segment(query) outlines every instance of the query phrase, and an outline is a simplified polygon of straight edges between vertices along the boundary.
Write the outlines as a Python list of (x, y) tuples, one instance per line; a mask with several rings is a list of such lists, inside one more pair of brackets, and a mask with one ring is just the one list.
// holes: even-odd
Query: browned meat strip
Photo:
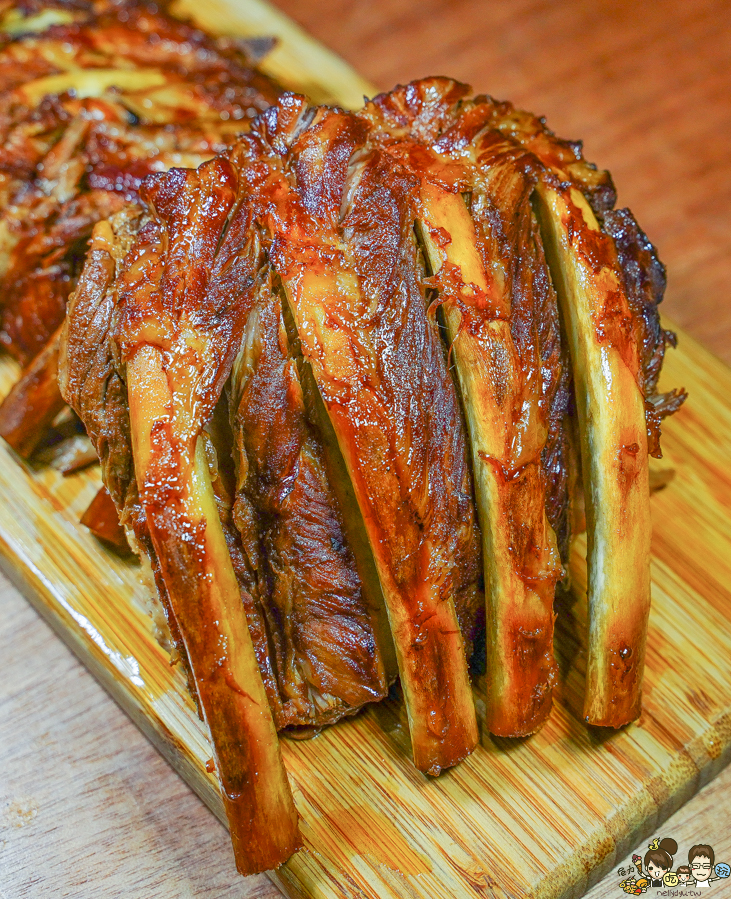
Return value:
[(660, 428), (662, 419), (677, 411), (687, 397), (685, 391), (676, 389), (664, 394), (657, 394), (657, 385), (666, 347), (675, 345), (675, 334), (661, 327), (657, 306), (663, 299), (666, 282), (665, 268), (658, 258), (656, 251), (627, 208), (605, 212), (604, 229), (614, 239), (629, 305), (633, 314), (640, 354), (641, 385), (645, 400), (649, 450), (652, 456), (660, 459)]
[(268, 237), (273, 266), (281, 280), (305, 360), (311, 368), (368, 535), (365, 549), (374, 562), (390, 618), (417, 766), (432, 773), (456, 763), (473, 749), (477, 735), (463, 646), (453, 601), (463, 580), (457, 564), (467, 545), (477, 554), (470, 480), (461, 414), (435, 320), (427, 316), (426, 287), (413, 231), (412, 180), (393, 169), (382, 155), (365, 151), (348, 171), (353, 152), (362, 149), (367, 131), (353, 116), (320, 109), (311, 116), (301, 98), (290, 98), (264, 117), (251, 139), (244, 138), (234, 150), (243, 188), (258, 203), (257, 218)]
[(60, 326), (51, 337), (48, 343), (24, 370), (21, 376), (0, 406), (0, 434), (21, 457), (29, 458), (53, 421), (65, 404), (58, 387), (58, 356), (60, 333)]
[(110, 544), (118, 550), (128, 552), (129, 545), (125, 531), (120, 524), (117, 509), (106, 488), (102, 487), (95, 496), (80, 520), (81, 524), (90, 529), (97, 538)]
[[(245, 874), (279, 865), (298, 845), (297, 817), (279, 752), (276, 734), (247, 623), (245, 608), (214, 497), (202, 426), (212, 413), (239, 343), (246, 309), (239, 300), (246, 295), (246, 266), (220, 240), (235, 198), (229, 166), (214, 161), (196, 173), (177, 171), (149, 183), (145, 191), (151, 218), (138, 232), (113, 288), (115, 236), (108, 224), (97, 227), (88, 265), (71, 309), (61, 363), (62, 387), (96, 437), (106, 475), (114, 470), (102, 445), (105, 426), (118, 438), (126, 484), (116, 483), (115, 498), (138, 491), (135, 509), (143, 513), (169, 614), (187, 658), (201, 712), (209, 726), (239, 869)], [(124, 366), (128, 391), (117, 418), (113, 405), (99, 402), (99, 385), (112, 376), (113, 356)], [(91, 351), (85, 339), (97, 319), (103, 350)], [(209, 191), (211, 195), (199, 207), (195, 195)], [(160, 252), (155, 238), (164, 235), (165, 251)], [(130, 461), (134, 466), (133, 482), (128, 480)], [(84, 348), (75, 356), (72, 343)], [(137, 515), (137, 532), (144, 530)]]
[[(377, 98), (364, 110), (391, 157), (411, 170), (420, 183), (421, 207), (415, 212), (431, 269), (470, 430), (483, 544), (487, 606), (487, 724), (494, 733), (514, 736), (534, 732), (549, 714), (555, 671), (553, 656), (553, 600), (556, 581), (563, 575), (552, 524), (561, 525), (565, 553), (568, 549), (568, 496), (563, 428), (566, 411), (568, 366), (559, 331), (557, 307), (530, 202), (536, 178), (530, 156), (513, 140), (492, 129), (493, 105), (479, 100), (456, 105), (467, 89), (445, 79), (428, 79)], [(424, 129), (427, 107), (431, 112), (431, 132)]]
[(146, 532), (144, 515), (140, 507), (132, 460), (127, 389), (118, 368), (118, 354), (112, 338), (115, 310), (114, 285), (124, 259), (135, 240), (143, 219), (142, 211), (135, 206), (128, 206), (108, 222), (98, 226), (90, 247), (79, 288), (72, 297), (62, 335), (59, 371), (59, 383), (62, 394), (82, 420), (94, 444), (101, 463), (104, 483), (119, 512), (122, 526), (139, 539), (144, 539)]
[(277, 717), (278, 726), (321, 726), (384, 696), (387, 690), (382, 651), (377, 642), (378, 606), (368, 608), (338, 504), (329, 483), (317, 427), (309, 414), (296, 360), (291, 353), (278, 295), (273, 292), (270, 277), (263, 276), (231, 381), (231, 409), (238, 480), (234, 513), (248, 563), (250, 591), (257, 596), (267, 617), (271, 662), (277, 674), (281, 704)]

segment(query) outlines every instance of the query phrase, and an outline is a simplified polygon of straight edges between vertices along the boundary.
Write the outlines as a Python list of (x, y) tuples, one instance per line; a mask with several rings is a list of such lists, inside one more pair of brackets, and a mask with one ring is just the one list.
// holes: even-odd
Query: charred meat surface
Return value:
[[(490, 128), (492, 106), (478, 101), (454, 108), (448, 100), (463, 93), (463, 87), (442, 80), (412, 85), (375, 99), (365, 110), (394, 162), (408, 166), (420, 183), (420, 207), (415, 215), (430, 266), (466, 413), (475, 477), (477, 507), (482, 532), (487, 606), (487, 725), (494, 734), (521, 737), (538, 729), (550, 711), (555, 669), (553, 657), (553, 602), (556, 583), (563, 575), (555, 534), (548, 518), (548, 498), (544, 456), (549, 445), (554, 467), (563, 469), (562, 460), (556, 458), (565, 411), (566, 360), (562, 359), (556, 302), (544, 260), (529, 199), (536, 181), (531, 158), (515, 142)], [(424, 109), (438, 96), (443, 96), (442, 126), (425, 140), (419, 138)], [(565, 478), (555, 485), (550, 512), (559, 525), (567, 499)]]
[(432, 774), (461, 760), (475, 747), (477, 732), (465, 653), (454, 604), (460, 576), (458, 567), (465, 545), (478, 554), (470, 478), (460, 408), (435, 319), (429, 317), (424, 274), (413, 230), (412, 179), (391, 167), (379, 150), (369, 151), (365, 122), (350, 114), (323, 109), (308, 111), (304, 101), (293, 96), (265, 115), (249, 139), (243, 138), (232, 153), (245, 190), (254, 197), (273, 268), (281, 281), (305, 360), (310, 367), (355, 496), (389, 616), (417, 767)]
[[(300, 844), (297, 815), (282, 761), (274, 723), (247, 623), (244, 604), (215, 499), (203, 427), (212, 415), (240, 342), (246, 314), (249, 282), (246, 260), (223, 236), (234, 206), (236, 178), (228, 162), (216, 159), (194, 171), (176, 170), (148, 181), (143, 196), (150, 214), (124, 259), (112, 296), (111, 336), (126, 378), (129, 439), (138, 497), (171, 614), (184, 648), (201, 712), (208, 725), (239, 871), (249, 873), (279, 866)], [(83, 327), (89, 317), (75, 318), (79, 305), (70, 311), (70, 334), (76, 321)], [(64, 375), (65, 396), (72, 400), (69, 379)], [(99, 243), (104, 237), (100, 225), (93, 238)], [(109, 265), (109, 252), (100, 261)]]

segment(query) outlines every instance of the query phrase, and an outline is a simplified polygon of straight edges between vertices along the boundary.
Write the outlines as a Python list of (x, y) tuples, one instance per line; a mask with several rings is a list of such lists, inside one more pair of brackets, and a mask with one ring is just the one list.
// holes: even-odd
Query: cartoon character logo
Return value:
[(678, 845), (674, 839), (670, 838), (656, 839), (648, 846), (649, 851), (644, 855), (644, 863), (646, 875), (650, 880), (650, 887), (664, 887), (664, 876), (671, 871), (673, 864), (673, 856), (677, 853)]
[[(709, 844), (696, 844), (688, 851), (688, 864), (679, 865), (675, 871), (672, 870), (674, 856), (678, 850), (677, 842), (670, 838), (655, 838), (648, 846), (644, 859), (638, 854), (632, 855), (632, 866), (619, 868), (618, 875), (624, 879), (618, 885), (626, 894), (639, 895), (647, 892), (649, 888), (707, 888), (716, 881), (731, 877), (731, 865), (724, 862), (716, 863), (714, 850)], [(633, 868), (637, 873), (637, 877), (633, 872)]]
[[(673, 872), (673, 856), (678, 852), (678, 846), (675, 840), (670, 838), (655, 838), (648, 846), (648, 850), (643, 858), (637, 854), (632, 855), (632, 866), (618, 869), (618, 875), (623, 878), (618, 887), (626, 893), (632, 895), (640, 895), (647, 892), (649, 888), (707, 888), (715, 881), (731, 877), (731, 865), (724, 862), (716, 863), (714, 850), (709, 844), (696, 844), (688, 851), (688, 864), (679, 865)], [(633, 866), (638, 875), (633, 874)]]
[(688, 861), (695, 884), (695, 888), (708, 888), (710, 885), (710, 880), (714, 870), (715, 855), (712, 846), (705, 844), (696, 844), (688, 851)]

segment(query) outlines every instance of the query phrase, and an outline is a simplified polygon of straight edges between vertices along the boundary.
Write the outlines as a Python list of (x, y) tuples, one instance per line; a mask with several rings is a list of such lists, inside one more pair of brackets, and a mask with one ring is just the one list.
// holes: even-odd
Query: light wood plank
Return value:
[[(663, 465), (677, 471), (671, 484), (654, 498), (653, 598), (644, 711), (640, 723), (617, 733), (593, 733), (579, 721), (583, 685), (585, 604), (582, 596), (559, 622), (557, 641), (563, 674), (557, 706), (547, 726), (529, 741), (511, 742), (486, 738), (471, 759), (435, 781), (424, 777), (411, 765), (400, 707), (386, 702), (306, 743), (284, 741), (285, 760), (292, 779), (307, 847), (278, 872), (276, 879), (290, 896), (435, 896), (474, 897), (491, 881), (498, 895), (562, 896), (575, 894), (603, 872), (721, 768), (731, 754), (731, 640), (727, 584), (731, 566), (731, 486), (721, 460), (731, 451), (731, 412), (723, 396), (731, 387), (731, 372), (688, 338), (668, 360), (665, 380), (683, 384), (692, 392), (693, 404), (667, 424)], [(77, 524), (75, 516), (96, 488), (95, 477), (85, 473), (65, 479), (48, 470), (29, 472), (2, 446), (0, 460), (0, 552), (15, 581), (147, 735), (222, 820), (222, 810), (214, 779), (204, 769), (211, 750), (178, 670), (170, 666), (144, 611), (149, 585), (136, 565), (117, 560)], [(578, 545), (573, 570), (578, 589), (583, 585), (585, 570)], [(7, 381), (10, 366), (0, 369)]]
[(260, 68), (288, 89), (306, 94), (318, 103), (336, 103), (346, 107), (356, 108), (362, 105), (364, 96), (373, 96), (374, 87), (339, 57), (328, 50), (275, 8), (260, 0), (208, 0), (203, 4), (190, 0), (177, 0), (172, 12), (192, 17), (210, 32), (247, 37), (274, 36), (279, 42), (264, 60)]
[[(731, 682), (728, 575), (731, 567), (731, 492), (726, 461), (731, 447), (730, 372), (699, 347), (687, 340), (668, 362), (666, 382), (686, 384), (694, 400), (667, 428), (665, 466), (677, 470), (674, 482), (654, 499), (654, 597), (644, 715), (638, 725), (608, 736), (589, 731), (578, 721), (584, 666), (582, 643), (586, 612), (581, 598), (560, 623), (558, 637), (563, 674), (558, 705), (548, 726), (535, 738), (518, 744), (487, 739), (471, 760), (434, 782), (413, 771), (399, 708), (385, 703), (305, 744), (286, 743), (286, 759), (305, 824), (306, 847), (276, 877), (290, 896), (574, 896), (609, 868), (728, 760), (731, 746)], [(97, 486), (94, 475), (84, 474), (65, 479), (20, 465), (4, 447), (0, 460), (0, 550), (14, 579), (149, 737), (220, 817), (220, 798), (204, 764), (210, 752), (180, 676), (155, 641), (144, 610), (148, 588), (137, 567), (117, 561), (75, 523)], [(323, 54), (259, 3), (238, 3), (236, 18), (226, 19), (228, 6), (219, 0), (200, 9), (243, 33), (265, 31), (283, 36), (278, 77), (311, 91), (317, 100), (329, 98), (342, 73), (330, 54)], [(342, 104), (355, 106), (368, 85), (356, 77), (343, 86)], [(14, 366), (1, 360), (0, 391), (8, 388)], [(574, 567), (577, 584), (586, 576), (578, 547)]]

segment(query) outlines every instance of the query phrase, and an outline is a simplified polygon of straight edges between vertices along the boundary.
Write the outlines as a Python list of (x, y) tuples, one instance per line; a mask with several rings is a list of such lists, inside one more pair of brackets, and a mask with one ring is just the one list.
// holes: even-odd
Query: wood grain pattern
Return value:
[[(559, 629), (563, 655), (563, 698), (548, 731), (518, 746), (490, 741), (464, 769), (439, 780), (434, 790), (405, 762), (405, 737), (395, 708), (382, 708), (338, 727), (307, 746), (288, 744), (290, 771), (306, 785), (297, 791), (298, 804), (312, 822), (308, 836), (323, 843), (294, 860), (280, 876), (290, 895), (388, 895), (395, 890), (416, 895), (548, 895), (576, 894), (618, 853), (623, 857), (638, 838), (727, 760), (729, 739), (728, 603), (729, 521), (728, 451), (729, 447), (728, 372), (689, 341), (671, 362), (667, 378), (693, 390), (694, 405), (669, 427), (664, 467), (676, 467), (678, 474), (670, 487), (656, 497), (655, 588), (646, 712), (640, 725), (604, 741), (575, 721), (584, 666), (577, 636), (584, 617), (580, 602)], [(3, 494), (2, 530), (10, 530), (28, 571), (26, 589), (48, 591), (62, 568), (70, 578), (69, 596), (55, 610), (64, 633), (111, 684), (122, 673), (131, 687), (130, 711), (138, 720), (146, 704), (158, 711), (169, 737), (181, 729), (194, 744), (194, 764), (174, 738), (167, 751), (215, 807), (215, 792), (200, 766), (206, 743), (186, 701), (177, 694), (181, 680), (173, 671), (169, 695), (158, 663), (165, 660), (143, 631), (139, 646), (120, 640), (115, 621), (121, 610), (144, 629), (144, 589), (133, 570), (120, 566), (75, 525), (75, 515), (93, 495), (95, 485), (85, 476), (62, 481), (38, 472), (15, 508)], [(43, 541), (62, 536), (53, 564), (46, 572), (46, 553), (36, 540), (34, 527)], [(463, 894), (434, 880), (456, 875), (464, 879)], [(567, 778), (578, 795), (557, 797), (556, 784)], [(368, 758), (389, 763), (372, 782)], [(95, 628), (78, 608), (89, 596)], [(118, 595), (130, 598), (121, 608), (110, 608), (109, 598)], [(46, 494), (54, 496), (54, 513), (43, 512)], [(506, 91), (513, 99), (535, 109), (538, 104)], [(351, 763), (353, 771), (344, 779), (341, 758)], [(362, 782), (375, 783), (384, 791), (363, 790)], [(438, 820), (431, 835), (423, 825), (434, 817)], [(677, 602), (684, 612), (677, 621), (673, 609)], [(535, 831), (536, 809), (545, 819)], [(493, 822), (482, 832), (481, 814)], [(104, 564), (99, 582), (93, 567)], [(396, 811), (396, 823), (383, 823)], [(35, 518), (22, 512), (35, 507)], [(427, 852), (436, 845), (436, 860)], [(697, 649), (690, 637), (697, 632)]]
[[(5, 899), (48, 899), (52, 897), (150, 899), (281, 899), (282, 892), (263, 875), (243, 880), (235, 874), (227, 832), (23, 598), (0, 573), (0, 651), (4, 674), (0, 685), (0, 777), (0, 898)], [(731, 859), (731, 765), (663, 825), (661, 834), (673, 836), (683, 848), (700, 840), (712, 842), (718, 858)], [(602, 899), (618, 893), (617, 863), (603, 881), (590, 890), (585, 899)]]
[[(150, 899), (281, 899), (281, 891), (263, 875), (243, 880), (235, 874), (227, 832), (21, 596), (0, 573), (0, 651), (4, 674), (0, 685), (0, 757), (0, 898), (5, 899), (48, 899), (52, 897)], [(726, 798), (731, 790), (731, 765), (663, 825), (661, 835), (672, 835), (683, 848), (700, 840), (712, 842), (718, 858), (731, 859), (731, 808)], [(619, 896), (617, 866), (587, 894), (587, 899)]]
[[(437, 780), (429, 780), (413, 769), (399, 704), (385, 702), (305, 743), (284, 741), (284, 755), (302, 818), (306, 847), (274, 876), (289, 896), (480, 896), (490, 887), (496, 895), (550, 897), (576, 895), (723, 766), (731, 754), (731, 640), (727, 584), (731, 573), (731, 484), (723, 466), (731, 447), (730, 371), (687, 337), (667, 363), (666, 382), (682, 383), (693, 393), (694, 403), (667, 424), (663, 468), (677, 471), (670, 485), (654, 497), (653, 602), (643, 716), (638, 724), (616, 733), (590, 731), (579, 720), (583, 687), (585, 603), (581, 597), (559, 616), (557, 641), (562, 677), (554, 714), (541, 732), (530, 740), (510, 742), (487, 738), (469, 760)], [(85, 663), (220, 819), (223, 813), (215, 782), (205, 768), (211, 748), (179, 674), (155, 640), (145, 606), (150, 587), (138, 567), (114, 558), (76, 524), (76, 515), (97, 487), (88, 473), (64, 479), (48, 469), (21, 476), (8, 449), (0, 459), (0, 552), (14, 579)], [(572, 568), (579, 594), (586, 572), (578, 546)]]
[[(4, 662), (0, 690), (0, 898), (5, 899), (93, 899), (119, 897), (126, 899), (243, 899), (269, 899), (282, 894), (264, 875), (244, 880), (235, 873), (228, 834), (107, 694), (0, 573), (0, 656)], [(87, 732), (90, 718), (98, 731), (92, 739)]]

